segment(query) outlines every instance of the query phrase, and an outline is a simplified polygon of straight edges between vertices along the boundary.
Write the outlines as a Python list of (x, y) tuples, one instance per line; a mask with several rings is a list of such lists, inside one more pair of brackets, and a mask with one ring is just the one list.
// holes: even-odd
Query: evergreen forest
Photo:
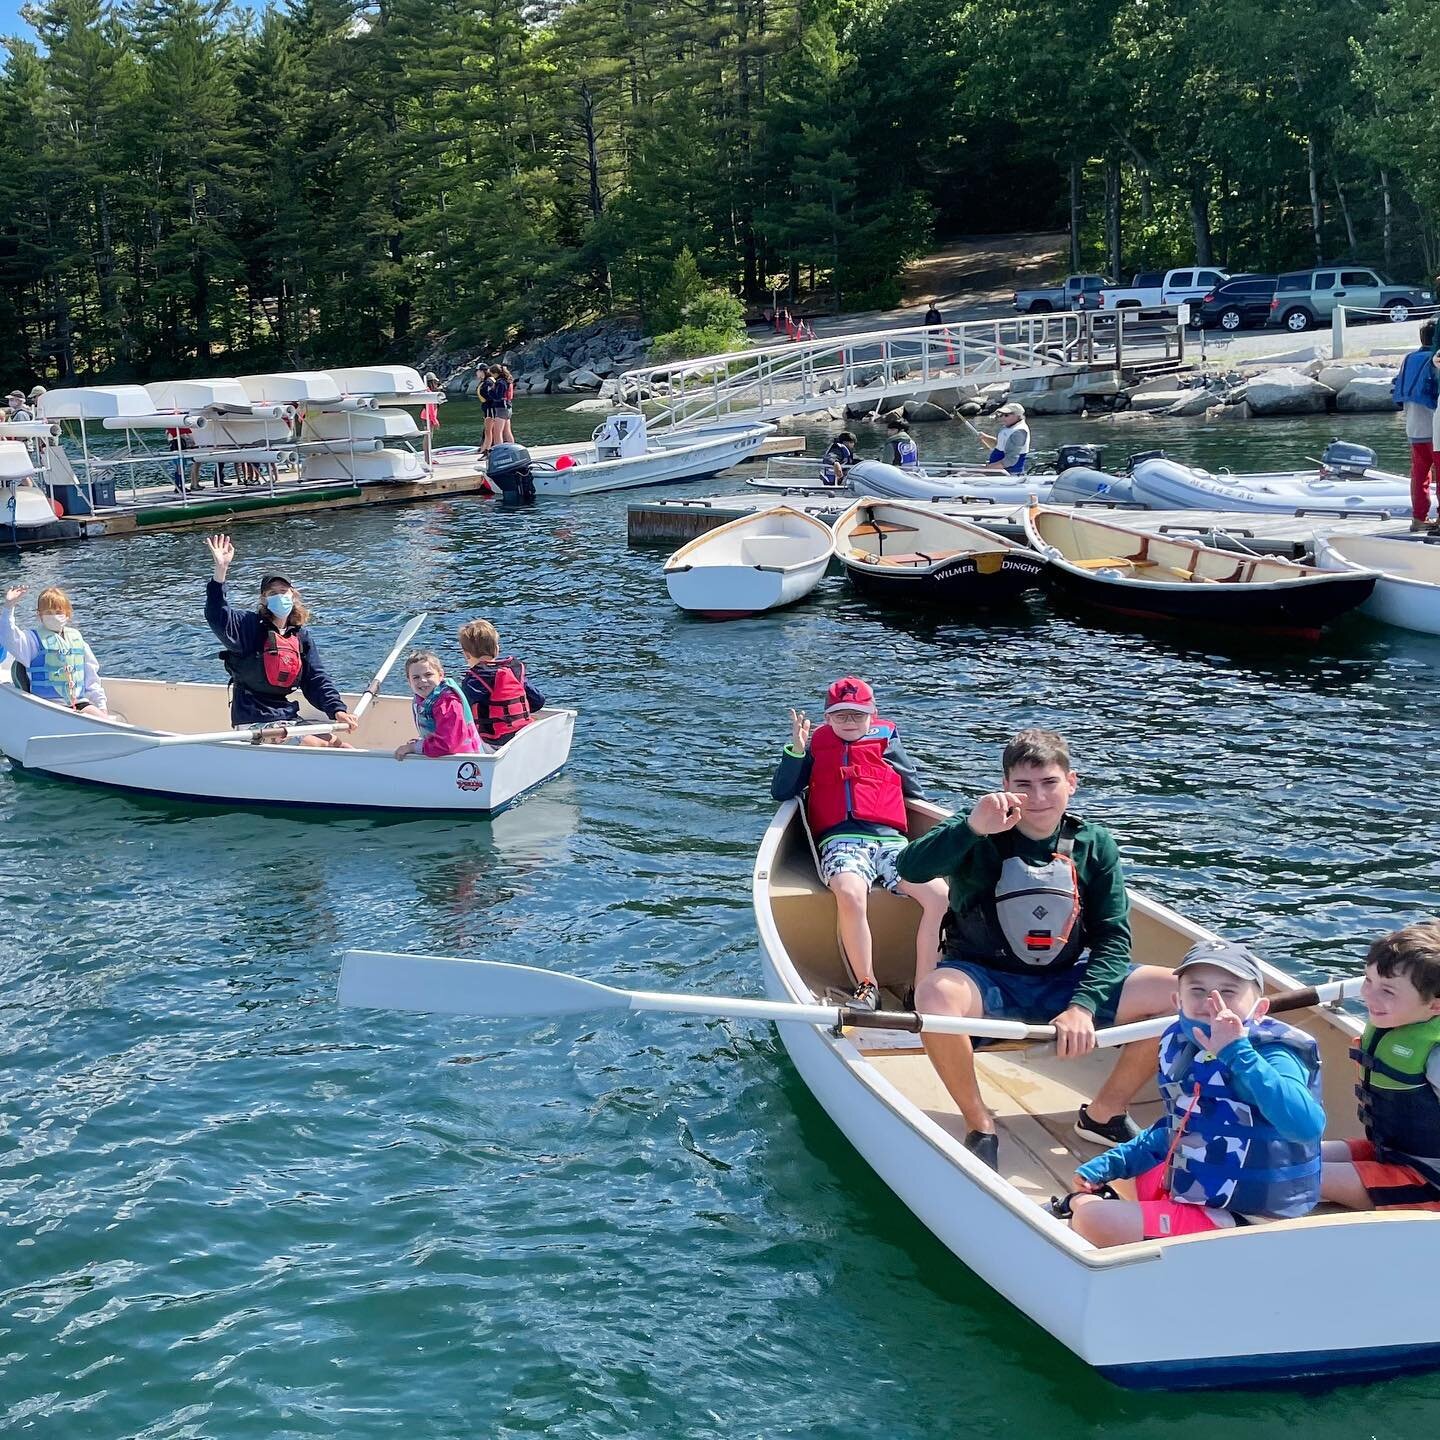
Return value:
[(757, 306), (773, 296), (850, 310), (894, 305), (904, 264), (943, 236), (1071, 227), (1074, 266), (1114, 274), (1194, 260), (1260, 271), (1340, 257), (1364, 258), (1403, 279), (1424, 280), (1440, 263), (1440, 5), (1433, 0), (783, 0), (293, 0), (287, 8), (243, 9), (227, 0), (47, 0), (27, 6), (21, 34), (8, 40), (0, 88), (7, 153), (0, 171), (0, 358), (9, 377), (115, 379), (419, 355), (433, 337), (491, 347), (604, 312), (649, 317), (686, 246), (705, 281)]

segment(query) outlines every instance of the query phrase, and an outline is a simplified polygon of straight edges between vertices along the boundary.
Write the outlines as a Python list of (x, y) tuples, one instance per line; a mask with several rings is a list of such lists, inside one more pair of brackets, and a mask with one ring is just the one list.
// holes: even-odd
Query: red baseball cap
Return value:
[(826, 693), (825, 713), (840, 709), (849, 709), (870, 711), (875, 709), (875, 699), (872, 687), (865, 680), (852, 676), (846, 676), (832, 683)]

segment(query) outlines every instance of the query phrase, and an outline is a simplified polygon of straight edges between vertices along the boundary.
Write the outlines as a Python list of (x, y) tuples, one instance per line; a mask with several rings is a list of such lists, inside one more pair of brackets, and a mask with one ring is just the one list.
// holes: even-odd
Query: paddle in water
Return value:
[[(330, 734), (347, 727), (338, 722), (319, 722), (304, 724), (264, 724), (218, 732), (195, 734), (146, 734), (127, 729), (101, 729), (70, 734), (32, 737), (26, 744), (23, 763), (28, 767), (44, 769), (51, 765), (96, 763), (123, 758), (149, 749), (231, 741), (247, 741), (253, 744), (306, 736)], [(388, 655), (365, 688), (351, 716), (358, 722), (375, 698), (386, 676), (429, 616), (424, 611), (406, 624)]]
[[(535, 967), (467, 958), (353, 950), (343, 956), (337, 998), (340, 1006), (503, 1018), (554, 1016), (612, 1010), (688, 1014), (841, 1027), (966, 1035), (975, 1038), (1043, 1042), (1055, 1039), (1054, 1027), (1001, 1020), (894, 1012), (857, 1011), (845, 1006), (773, 1002), (732, 997), (624, 990), (580, 977)], [(1363, 976), (1271, 995), (1270, 1013), (1335, 1002), (1358, 993)], [(1163, 1033), (1176, 1017), (1168, 1015), (1096, 1032), (1097, 1046), (1116, 1046)]]

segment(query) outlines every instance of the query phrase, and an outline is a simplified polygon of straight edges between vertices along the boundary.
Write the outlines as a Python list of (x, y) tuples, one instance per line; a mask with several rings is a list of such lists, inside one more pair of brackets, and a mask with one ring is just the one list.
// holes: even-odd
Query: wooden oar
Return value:
[[(256, 745), (272, 740), (334, 733), (345, 726), (335, 722), (292, 724), (267, 722), (248, 727), (196, 734), (144, 734), (125, 729), (31, 737), (25, 747), (23, 765), (41, 769), (58, 764), (96, 763), (123, 758), (149, 749), (231, 741), (246, 741)], [(391, 651), (366, 687), (352, 715), (357, 721), (362, 718), (392, 667), (428, 617), (424, 611), (406, 624)]]
[[(997, 1040), (1043, 1041), (1055, 1039), (1054, 1027), (1010, 1021), (899, 1012), (869, 1012), (845, 1006), (786, 1003), (718, 996), (623, 990), (586, 979), (536, 967), (464, 958), (353, 950), (343, 956), (337, 999), (342, 1006), (502, 1018), (589, 1013), (608, 1009), (689, 1014), (870, 1029), (962, 1035)], [(1272, 1012), (1329, 1003), (1358, 993), (1361, 977), (1347, 979), (1270, 996)], [(1096, 1032), (1098, 1046), (1117, 1046), (1163, 1034), (1177, 1017), (1166, 1015)]]
[(623, 990), (575, 976), (529, 966), (462, 958), (351, 950), (343, 958), (337, 998), (343, 1006), (472, 1015), (484, 1017), (553, 1016), (609, 1010), (647, 1011), (887, 1030), (920, 1030), (1007, 1040), (1045, 1039), (1051, 1030), (1011, 1021), (860, 1011), (845, 1006), (786, 1003), (718, 996)]

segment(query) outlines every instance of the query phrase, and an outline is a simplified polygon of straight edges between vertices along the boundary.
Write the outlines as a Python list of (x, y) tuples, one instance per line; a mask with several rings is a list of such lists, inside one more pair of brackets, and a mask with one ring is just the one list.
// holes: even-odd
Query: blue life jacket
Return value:
[(853, 464), (854, 456), (848, 445), (837, 440), (831, 443), (822, 457), (821, 466), (822, 482), (827, 486), (837, 486), (842, 484), (844, 479), (843, 470)]
[(907, 435), (892, 438), (890, 442), (893, 452), (893, 458), (892, 463), (900, 467), (914, 465), (918, 462), (918, 449), (913, 439)]
[(30, 632), (38, 650), (37, 656), (28, 668), (30, 691), (36, 697), (73, 707), (83, 698), (85, 645), (79, 630), (67, 625), (61, 632), (35, 629)]
[(428, 696), (423, 699), (417, 697), (412, 700), (412, 708), (416, 726), (421, 738), (426, 739), (433, 737), (436, 732), (434, 713), (435, 704), (443, 692), (448, 691), (452, 692), (460, 702), (465, 715), (469, 718), (470, 712), (469, 703), (459, 685), (448, 677), (440, 680)]
[[(1167, 1030), (1161, 1040), (1158, 1081), (1173, 1131), (1184, 1122), (1184, 1129), (1170, 1159), (1165, 1185), (1172, 1200), (1257, 1216), (1286, 1219), (1307, 1214), (1320, 1200), (1320, 1141), (1288, 1141), (1233, 1089), (1228, 1069), (1215, 1057), (1201, 1052), (1190, 1033), (1191, 1023), (1183, 1018)], [(1311, 1035), (1267, 1016), (1247, 1027), (1248, 1038), (1256, 1048), (1279, 1044), (1295, 1052), (1307, 1066), (1309, 1090), (1318, 1103), (1321, 1099), (1318, 1046)]]
[(1392, 382), (1392, 398), (1396, 404), (1414, 403), (1434, 411), (1440, 401), (1440, 379), (1437, 375), (1430, 351), (1422, 349), (1411, 352), (1405, 357)]

